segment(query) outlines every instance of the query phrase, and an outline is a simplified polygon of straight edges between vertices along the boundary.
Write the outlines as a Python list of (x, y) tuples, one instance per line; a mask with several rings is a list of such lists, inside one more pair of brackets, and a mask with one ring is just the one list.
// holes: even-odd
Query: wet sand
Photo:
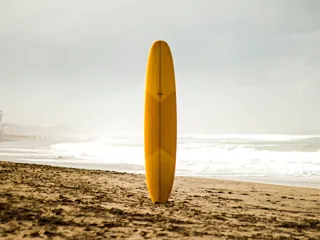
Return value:
[(149, 198), (146, 187), (144, 175), (45, 166), (41, 165), (0, 162), (0, 239), (125, 239), (320, 239), (320, 189), (303, 188), (219, 180), (176, 177), (173, 191), (169, 203), (161, 205), (154, 205)]
[(6, 134), (1, 134), (0, 137), (0, 142), (11, 142), (18, 141), (33, 140), (41, 138), (45, 138), (44, 137), (23, 135)]

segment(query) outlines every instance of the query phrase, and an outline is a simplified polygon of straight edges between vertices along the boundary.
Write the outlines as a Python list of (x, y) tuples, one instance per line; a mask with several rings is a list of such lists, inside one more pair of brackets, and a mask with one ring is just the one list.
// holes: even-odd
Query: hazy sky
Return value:
[(148, 52), (153, 40), (164, 39), (169, 43), (174, 57), (177, 85), (179, 133), (230, 132), (279, 132), (320, 131), (320, 0), (270, 0), (266, 1), (248, 0), (221, 1), (209, 0), (164, 0), (160, 1), (140, 0), (98, 0), (94, 1), (74, 0), (42, 1), (8, 0), (0, 2), (0, 107), (4, 112), (6, 121), (24, 124), (68, 123), (74, 127), (96, 130), (100, 127), (102, 132), (119, 130), (143, 132), (143, 110), (145, 75)]

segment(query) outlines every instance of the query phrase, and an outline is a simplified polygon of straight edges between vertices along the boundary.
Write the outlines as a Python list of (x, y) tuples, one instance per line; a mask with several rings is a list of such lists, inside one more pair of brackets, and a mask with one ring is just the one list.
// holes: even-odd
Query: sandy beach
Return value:
[(92, 170), (75, 169), (40, 165), (0, 162), (0, 239), (7, 239), (152, 239), (320, 239), (320, 189), (302, 188), (222, 180), (176, 177), (173, 191), (169, 203), (161, 205), (154, 205), (149, 198), (144, 175)]

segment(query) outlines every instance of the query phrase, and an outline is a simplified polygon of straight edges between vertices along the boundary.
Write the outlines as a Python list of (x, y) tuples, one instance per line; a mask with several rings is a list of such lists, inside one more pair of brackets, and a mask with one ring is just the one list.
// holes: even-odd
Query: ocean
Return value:
[[(176, 176), (183, 176), (224, 179), (257, 182), (296, 186), (300, 186), (320, 188), (320, 135), (293, 135), (271, 134), (217, 134), (215, 135), (182, 135), (178, 137)], [(132, 136), (108, 136), (66, 137), (58, 139), (33, 140), (0, 142), (0, 159), (15, 162), (46, 164), (54, 166), (59, 166), (92, 169), (119, 171), (134, 173), (144, 173), (144, 160), (143, 137), (130, 135)]]

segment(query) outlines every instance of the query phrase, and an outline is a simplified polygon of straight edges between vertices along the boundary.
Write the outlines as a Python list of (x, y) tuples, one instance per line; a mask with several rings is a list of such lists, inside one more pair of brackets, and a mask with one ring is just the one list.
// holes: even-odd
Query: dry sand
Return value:
[(162, 205), (155, 205), (150, 201), (146, 187), (144, 175), (54, 167), (38, 165), (0, 162), (0, 239), (7, 239), (40, 239), (44, 238), (51, 239), (169, 239), (274, 239), (320, 239), (320, 189), (304, 188), (259, 184), (230, 181), (176, 177), (173, 193), (169, 203)]

